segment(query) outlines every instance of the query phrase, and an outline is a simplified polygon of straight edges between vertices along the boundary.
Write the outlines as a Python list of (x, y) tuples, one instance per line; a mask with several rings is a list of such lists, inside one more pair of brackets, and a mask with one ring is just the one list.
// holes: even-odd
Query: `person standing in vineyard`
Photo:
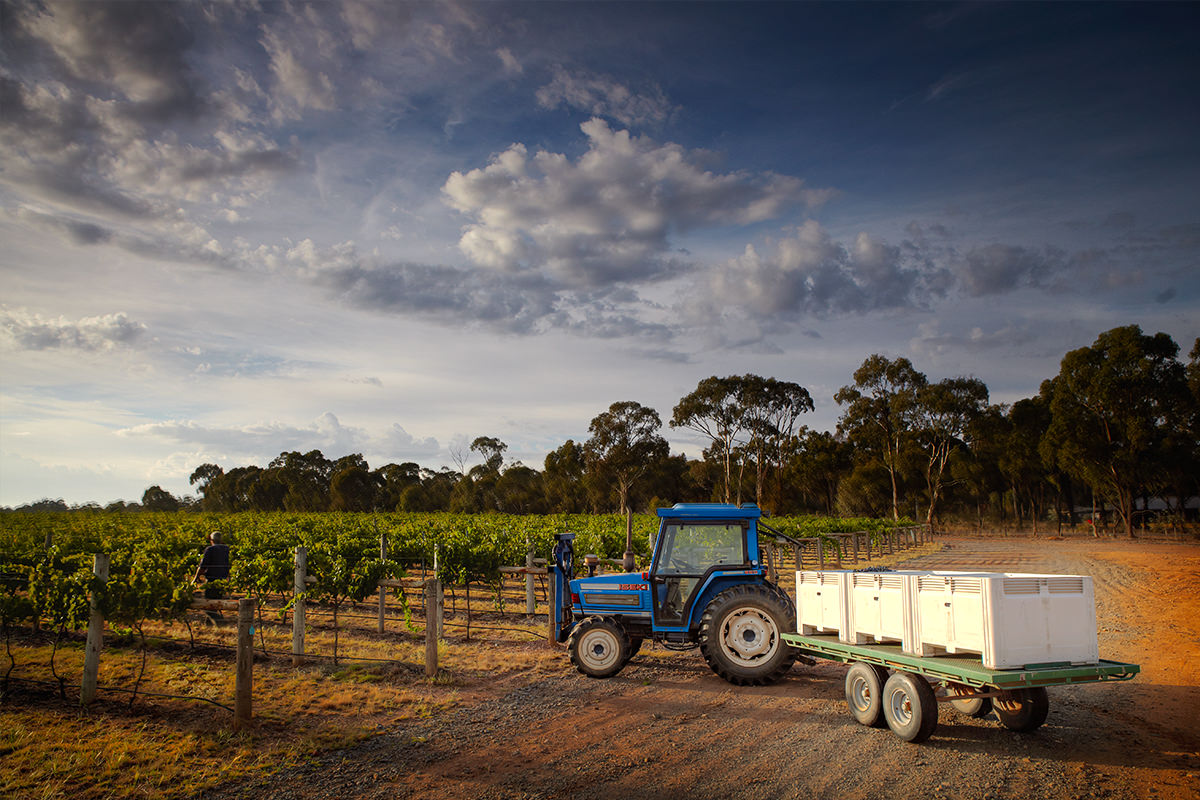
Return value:
[[(221, 599), (223, 595), (222, 586), (213, 582), (228, 579), (230, 571), (230, 551), (228, 546), (222, 543), (222, 534), (218, 531), (212, 531), (209, 536), (209, 544), (205, 549), (193, 580), (198, 581), (202, 576), (205, 580), (204, 593), (206, 599)], [(209, 618), (215, 622), (220, 622), (223, 618), (220, 612), (207, 611)]]

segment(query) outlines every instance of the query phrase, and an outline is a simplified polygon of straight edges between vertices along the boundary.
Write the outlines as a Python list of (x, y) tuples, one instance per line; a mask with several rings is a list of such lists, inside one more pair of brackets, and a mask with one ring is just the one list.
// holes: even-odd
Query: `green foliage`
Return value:
[[(497, 585), (502, 565), (524, 565), (528, 546), (539, 558), (550, 559), (555, 533), (573, 532), (578, 553), (619, 560), (625, 549), (625, 516), (566, 514), (517, 516), (500, 514), (400, 513), (378, 514), (331, 513), (131, 514), (117, 512), (0, 514), (0, 570), (17, 576), (3, 585), (5, 624), (21, 624), (36, 612), (56, 626), (81, 627), (86, 618), (92, 554), (106, 552), (111, 556), (110, 579), (97, 590), (108, 621), (136, 628), (147, 618), (180, 616), (195, 594), (191, 580), (209, 532), (220, 529), (231, 548), (232, 567), (228, 585), (236, 592), (262, 598), (268, 595), (292, 595), (295, 547), (303, 545), (308, 551), (308, 574), (316, 580), (305, 596), (338, 606), (348, 602), (360, 602), (376, 591), (379, 579), (399, 576), (403, 564), (423, 561), (430, 569), (436, 560), (439, 578), (448, 586), (473, 582)], [(871, 519), (833, 519), (825, 517), (778, 517), (768, 523), (795, 538), (855, 530), (879, 531), (902, 523)], [(634, 551), (648, 558), (658, 521), (655, 515), (633, 515)], [(379, 558), (379, 536), (386, 537), (389, 560)], [(53, 543), (49, 553), (41, 553), (49, 531)]]
[(1099, 490), (1117, 510), (1123, 520), (1128, 535), (1133, 536), (1133, 501), (1139, 491), (1155, 491), (1165, 482), (1170, 430), (1180, 428), (1179, 410), (1188, 407), (1189, 393), (1185, 368), (1176, 358), (1179, 347), (1165, 332), (1146, 336), (1136, 324), (1106, 331), (1092, 345), (1069, 352), (1062, 360), (1059, 375), (1043, 387), (1044, 394), (1049, 398), (1051, 421), (1041, 446), (1046, 459), (1064, 469), (1068, 474)]
[(44, 559), (29, 570), (29, 599), (37, 618), (47, 623), (56, 630), (77, 630), (86, 624), (89, 614), (89, 600), (88, 595), (92, 574), (86, 563), (86, 555), (78, 554), (64, 558), (57, 546), (53, 546)]

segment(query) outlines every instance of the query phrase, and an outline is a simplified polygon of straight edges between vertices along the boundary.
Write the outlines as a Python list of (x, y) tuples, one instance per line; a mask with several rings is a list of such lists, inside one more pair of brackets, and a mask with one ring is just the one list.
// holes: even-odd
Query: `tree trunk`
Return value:
[(898, 501), (898, 490), (895, 467), (890, 466), (888, 468), (891, 481), (892, 495), (892, 500), (893, 520), (899, 520)]

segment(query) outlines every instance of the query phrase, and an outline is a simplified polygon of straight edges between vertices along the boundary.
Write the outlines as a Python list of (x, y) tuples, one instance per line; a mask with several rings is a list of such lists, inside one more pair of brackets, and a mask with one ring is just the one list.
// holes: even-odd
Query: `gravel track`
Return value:
[(967, 718), (941, 706), (937, 732), (923, 745), (906, 744), (887, 731), (859, 727), (846, 713), (843, 696), (844, 666), (830, 662), (795, 666), (784, 681), (772, 687), (737, 688), (712, 675), (697, 652), (676, 653), (649, 646), (614, 679), (592, 681), (572, 671), (564, 652), (560, 669), (493, 682), (483, 676), (463, 678), (461, 704), (430, 719), (408, 721), (347, 749), (323, 755), (303, 766), (203, 796), (212, 800), (264, 796), (276, 798), (496, 798), (804, 798), (1149, 798), (1167, 800), (1200, 798), (1200, 687), (1192, 667), (1200, 650), (1200, 608), (1194, 593), (1200, 582), (1200, 547), (1104, 540), (950, 539), (942, 550), (904, 562), (906, 568), (977, 569), (1091, 574), (1096, 585), (1101, 657), (1142, 664), (1143, 672), (1131, 682), (1052, 688), (1050, 716), (1045, 726), (1024, 736), (1002, 728), (996, 721)]

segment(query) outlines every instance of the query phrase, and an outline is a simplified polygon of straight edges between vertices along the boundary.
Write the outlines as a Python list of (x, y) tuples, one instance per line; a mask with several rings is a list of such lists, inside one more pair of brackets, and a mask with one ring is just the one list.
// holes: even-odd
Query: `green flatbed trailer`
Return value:
[(947, 702), (967, 716), (983, 717), (992, 712), (1006, 728), (1020, 732), (1031, 732), (1044, 724), (1049, 706), (1046, 687), (1085, 683), (1130, 680), (1141, 670), (1138, 665), (1105, 660), (1085, 665), (1055, 664), (1028, 665), (1024, 668), (998, 670), (984, 667), (980, 658), (960, 655), (916, 656), (904, 653), (898, 644), (850, 644), (839, 641), (836, 634), (806, 635), (785, 632), (781, 638), (801, 655), (851, 664), (844, 687), (850, 715), (863, 725), (890, 728), (898, 737), (911, 742), (924, 741), (937, 727), (939, 702)]

